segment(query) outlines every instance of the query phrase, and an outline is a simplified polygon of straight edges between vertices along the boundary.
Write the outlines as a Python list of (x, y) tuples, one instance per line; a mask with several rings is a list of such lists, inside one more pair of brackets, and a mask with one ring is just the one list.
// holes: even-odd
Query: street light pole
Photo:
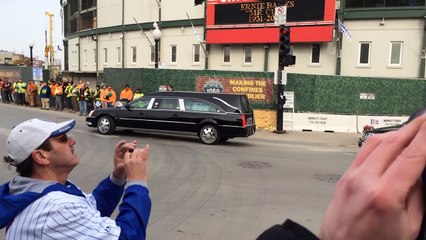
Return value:
[(158, 49), (159, 39), (155, 39), (155, 51), (154, 55), (155, 61), (155, 68), (158, 68)]
[(30, 54), (30, 65), (32, 68), (33, 64), (33, 52), (34, 42), (32, 41), (29, 42)]
[(155, 23), (154, 21), (153, 25), (154, 29), (152, 33), (155, 41), (154, 57), (155, 59), (155, 68), (158, 68), (158, 62), (159, 56), (158, 58), (159, 48), (159, 43), (161, 36), (161, 32), (156, 21)]

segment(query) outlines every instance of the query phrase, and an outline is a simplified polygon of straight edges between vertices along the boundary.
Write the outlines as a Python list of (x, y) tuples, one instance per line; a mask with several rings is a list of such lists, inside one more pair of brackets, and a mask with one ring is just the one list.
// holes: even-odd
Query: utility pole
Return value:
[(276, 129), (273, 133), (281, 134), (285, 133), (283, 126), (283, 113), (284, 105), (286, 101), (284, 94), (283, 76), (286, 80), (287, 78), (286, 71), (285, 73), (284, 68), (286, 66), (295, 65), (295, 56), (290, 54), (290, 27), (285, 26), (287, 19), (287, 0), (261, 0), (264, 1), (269, 1), (276, 2), (277, 6), (275, 9), (275, 24), (279, 26), (279, 44), (278, 55), (277, 88), (277, 104)]
[(284, 25), (280, 25), (279, 34), (279, 43), (278, 70), (277, 75), (278, 79), (277, 86), (277, 118), (276, 129), (273, 133), (282, 134), (286, 132), (283, 129), (283, 107), (285, 103), (284, 88), (282, 81), (283, 79), (284, 65), (284, 61), (285, 57), (290, 51), (290, 29)]
[(291, 43), (290, 38), (290, 28), (284, 25), (280, 25), (279, 34), (279, 53), (278, 60), (279, 62), (278, 67), (278, 71), (277, 76), (278, 74), (277, 95), (277, 124), (276, 129), (273, 133), (281, 134), (285, 133), (283, 126), (283, 109), (286, 100), (284, 94), (283, 75), (286, 79), (286, 73), (283, 67), (294, 65), (295, 63), (296, 57), (290, 54)]

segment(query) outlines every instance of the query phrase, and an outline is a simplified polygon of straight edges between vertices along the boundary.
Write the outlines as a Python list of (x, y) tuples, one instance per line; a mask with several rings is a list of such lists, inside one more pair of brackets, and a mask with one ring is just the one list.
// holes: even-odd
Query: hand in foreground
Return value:
[(422, 187), (420, 180), (426, 161), (426, 116), (423, 115), (397, 131), (384, 134), (371, 136), (360, 150), (352, 164), (338, 183), (336, 190), (328, 208), (321, 227), (320, 237), (322, 240), (339, 239), (351, 240), (382, 239), (390, 240), (397, 239), (415, 239), (419, 233), (424, 209)]
[(141, 180), (147, 182), (147, 177), (148, 179), (147, 172), (147, 166), (148, 158), (150, 150), (150, 146), (148, 144), (143, 148), (137, 148), (132, 152), (126, 152), (125, 155), (125, 161), (124, 159), (125, 167), (125, 171), (127, 175), (127, 178), (129, 181), (134, 180)]
[(124, 159), (125, 153), (129, 151), (133, 151), (136, 147), (137, 146), (137, 142), (138, 141), (134, 140), (133, 141), (128, 143), (124, 140), (120, 140), (117, 144), (115, 148), (114, 155), (114, 171), (113, 173), (115, 177), (121, 179), (125, 179), (126, 175), (124, 163)]

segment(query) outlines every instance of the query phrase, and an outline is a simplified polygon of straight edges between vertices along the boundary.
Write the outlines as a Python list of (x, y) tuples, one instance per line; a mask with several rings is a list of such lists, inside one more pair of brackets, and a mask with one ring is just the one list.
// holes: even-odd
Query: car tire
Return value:
[(98, 121), (97, 124), (97, 129), (99, 133), (106, 135), (110, 134), (114, 131), (115, 127), (115, 123), (113, 119), (109, 116), (101, 116)]
[(202, 126), (199, 132), (199, 137), (200, 139), (204, 144), (211, 145), (217, 144), (220, 140), (220, 134), (218, 129), (215, 125), (211, 124), (206, 124)]

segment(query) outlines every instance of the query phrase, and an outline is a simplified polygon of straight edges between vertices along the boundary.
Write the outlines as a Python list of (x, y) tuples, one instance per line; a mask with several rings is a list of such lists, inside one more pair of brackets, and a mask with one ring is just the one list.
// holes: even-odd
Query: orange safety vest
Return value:
[(128, 101), (132, 101), (133, 97), (133, 92), (130, 88), (127, 90), (125, 89), (121, 91), (120, 96), (120, 100), (123, 99), (127, 99)]

